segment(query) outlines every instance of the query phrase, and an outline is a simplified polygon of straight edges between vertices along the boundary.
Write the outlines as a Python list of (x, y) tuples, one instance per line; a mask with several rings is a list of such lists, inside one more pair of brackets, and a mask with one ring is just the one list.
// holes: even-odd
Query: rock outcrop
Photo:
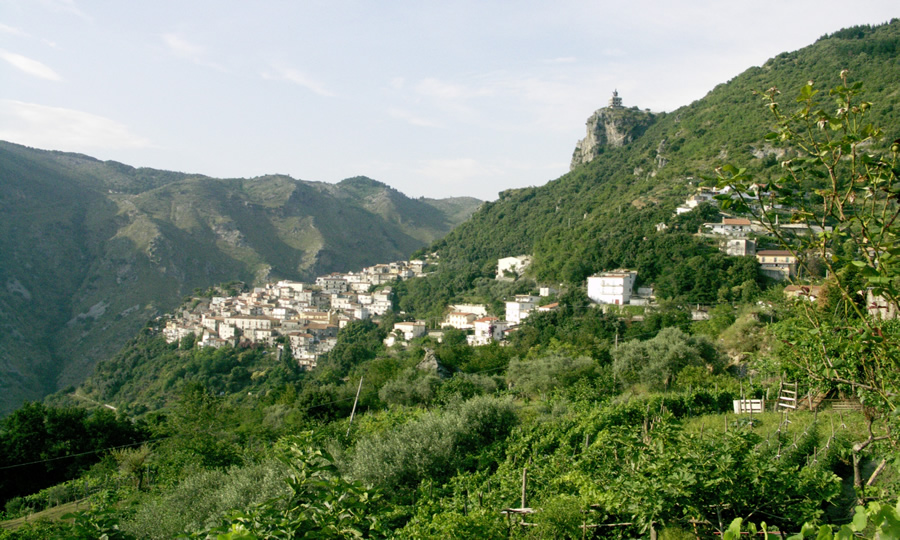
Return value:
[(432, 372), (442, 379), (450, 378), (453, 374), (451, 369), (444, 365), (437, 357), (432, 349), (424, 348), (425, 353), (423, 359), (416, 365), (417, 369), (429, 372)]
[(643, 111), (635, 107), (625, 108), (621, 106), (621, 100), (615, 92), (610, 102), (610, 106), (599, 109), (589, 117), (586, 123), (586, 136), (576, 144), (571, 163), (570, 170), (589, 162), (599, 155), (605, 147), (621, 147), (640, 137), (656, 119), (655, 115), (647, 110)]

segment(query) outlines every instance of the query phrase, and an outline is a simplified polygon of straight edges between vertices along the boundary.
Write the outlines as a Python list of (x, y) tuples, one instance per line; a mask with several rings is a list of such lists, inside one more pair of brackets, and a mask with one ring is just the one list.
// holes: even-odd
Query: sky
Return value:
[(851, 4), (830, 0), (554, 1), (469, 1), (235, 0), (125, 2), (110, 0), (0, 0), (0, 140), (46, 149), (76, 152), (132, 165), (226, 178), (284, 174), (303, 180), (334, 182), (360, 175), (377, 179), (412, 197), (472, 196), (493, 201), (502, 190), (545, 184), (567, 172), (576, 142), (585, 136), (585, 120), (617, 90), (625, 106), (669, 112), (703, 97), (713, 88), (780, 53), (808, 46), (821, 36), (856, 24), (880, 24), (900, 15), (897, 0), (856, 0)]

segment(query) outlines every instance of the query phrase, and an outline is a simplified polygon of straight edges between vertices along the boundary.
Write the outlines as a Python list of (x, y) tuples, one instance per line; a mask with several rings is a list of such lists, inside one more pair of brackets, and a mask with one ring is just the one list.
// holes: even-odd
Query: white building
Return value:
[(884, 320), (892, 319), (896, 319), (898, 315), (898, 306), (896, 302), (891, 302), (881, 295), (875, 295), (870, 287), (867, 291), (867, 310), (869, 314), (876, 318)]
[(702, 226), (711, 234), (733, 236), (741, 237), (745, 236), (753, 230), (752, 224), (749, 219), (743, 218), (723, 218), (721, 223), (706, 223)]
[(797, 276), (798, 264), (798, 258), (788, 250), (763, 250), (756, 253), (756, 257), (760, 265), (760, 271), (765, 275), (774, 279), (781, 280), (785, 280), (793, 278)]
[(730, 256), (753, 256), (756, 252), (756, 245), (754, 240), (746, 239), (730, 239), (721, 244), (720, 249)]
[(509, 322), (500, 320), (495, 317), (483, 317), (474, 321), (474, 335), (467, 338), (468, 343), (474, 346), (487, 345), (494, 341), (501, 341), (504, 336), (504, 332), (509, 326)]
[(404, 341), (409, 341), (418, 337), (424, 336), (426, 332), (426, 323), (423, 321), (413, 321), (409, 322), (403, 322), (395, 323), (393, 327), (394, 332), (398, 333), (402, 337)]
[(618, 271), (608, 272), (593, 276), (587, 277), (587, 294), (590, 299), (596, 303), (622, 305), (626, 304), (631, 300), (633, 286), (637, 276), (637, 272), (630, 270), (616, 270)]
[(528, 255), (520, 255), (522, 256), (508, 257), (499, 259), (497, 269), (497, 280), (509, 279), (513, 279), (523, 274), (525, 270), (532, 262), (532, 257)]
[(273, 326), (273, 318), (262, 316), (251, 316), (246, 316), (225, 317), (224, 322), (225, 326), (232, 326), (244, 332), (260, 329), (271, 329)]
[(393, 296), (391, 287), (386, 287), (378, 291), (377, 291), (372, 294), (372, 303), (368, 305), (368, 310), (371, 314), (378, 315), (383, 315), (392, 309), (392, 300)]
[(450, 309), (455, 312), (468, 313), (473, 314), (479, 317), (483, 317), (487, 316), (487, 309), (485, 305), (481, 304), (456, 304), (450, 306)]
[(349, 287), (347, 280), (340, 274), (330, 274), (332, 275), (318, 277), (316, 280), (316, 285), (321, 287), (323, 293), (329, 294), (346, 292)]
[(528, 295), (517, 295), (514, 301), (510, 301), (506, 302), (506, 320), (512, 324), (520, 324), (535, 308), (540, 297)]
[(442, 326), (448, 326), (459, 329), (464, 330), (470, 329), (474, 327), (473, 323), (477, 316), (471, 313), (457, 312), (452, 312), (447, 315), (445, 320), (442, 324)]
[(541, 286), (539, 289), (539, 296), (543, 297), (547, 297), (559, 293), (558, 289), (552, 287), (546, 286)]

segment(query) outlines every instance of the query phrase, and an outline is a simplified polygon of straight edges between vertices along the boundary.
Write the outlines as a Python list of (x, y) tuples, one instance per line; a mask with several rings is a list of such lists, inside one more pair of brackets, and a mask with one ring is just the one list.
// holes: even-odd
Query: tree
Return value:
[(197, 382), (189, 382), (185, 387), (178, 404), (171, 416), (169, 428), (172, 436), (162, 444), (163, 452), (176, 466), (185, 466), (189, 464), (197, 464), (204, 468), (225, 468), (240, 462), (239, 448), (233, 433), (229, 428), (231, 412), (222, 399), (211, 394), (205, 386)]
[(676, 375), (687, 366), (700, 366), (715, 372), (721, 369), (723, 363), (720, 356), (710, 341), (703, 336), (690, 336), (674, 326), (662, 329), (657, 336), (647, 341), (632, 340), (621, 345), (614, 353), (613, 371), (617, 379), (628, 384), (643, 383), (656, 390), (668, 389), (674, 381)]
[(136, 448), (120, 448), (111, 450), (111, 454), (118, 464), (122, 474), (133, 479), (136, 489), (140, 490), (144, 487), (143, 484), (145, 468), (151, 453), (149, 448), (146, 444)]

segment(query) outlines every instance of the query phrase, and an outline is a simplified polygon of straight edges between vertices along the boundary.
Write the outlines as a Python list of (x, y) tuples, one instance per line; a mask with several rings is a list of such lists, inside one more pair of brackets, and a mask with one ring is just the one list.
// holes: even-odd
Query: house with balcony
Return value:
[(473, 321), (474, 330), (474, 334), (467, 337), (467, 341), (470, 345), (475, 346), (487, 345), (495, 341), (500, 341), (504, 339), (504, 332), (510, 325), (510, 322), (501, 320), (496, 317), (483, 317)]
[(767, 276), (777, 280), (787, 280), (797, 276), (798, 266), (798, 258), (788, 250), (763, 250), (756, 253), (756, 257), (759, 263), (761, 272)]
[(623, 269), (591, 276), (587, 278), (587, 295), (595, 303), (602, 304), (623, 305), (629, 303), (632, 295), (633, 288), (637, 275), (636, 271)]
[(451, 312), (446, 317), (442, 325), (444, 327), (451, 327), (462, 330), (466, 330), (474, 328), (474, 322), (477, 317), (475, 314), (460, 312)]

